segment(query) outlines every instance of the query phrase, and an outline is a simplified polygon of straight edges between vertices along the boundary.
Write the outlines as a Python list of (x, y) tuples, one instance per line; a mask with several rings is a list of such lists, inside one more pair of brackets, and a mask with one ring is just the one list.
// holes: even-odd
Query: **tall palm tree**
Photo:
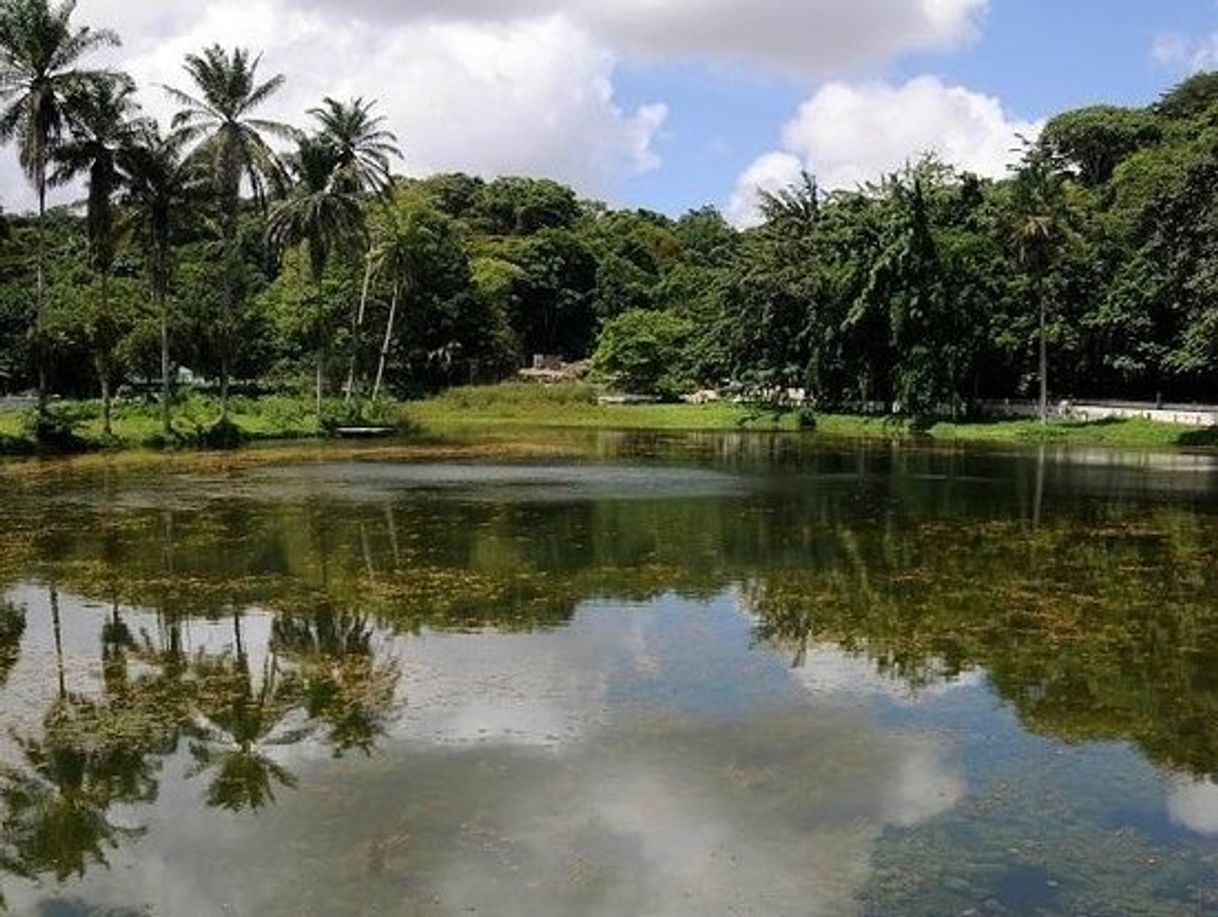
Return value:
[(365, 235), (364, 215), (359, 196), (344, 179), (339, 169), (340, 160), (331, 146), (319, 138), (306, 138), (300, 141), (297, 153), (289, 160), (295, 181), (287, 196), (272, 207), (268, 220), (268, 240), (279, 250), (301, 245), (306, 246), (318, 318), (315, 331), (317, 340), (317, 365), (316, 398), (319, 427), (321, 423), (326, 355), (326, 336), (321, 311), (322, 281), (329, 258), (335, 250), (362, 240)]
[(169, 96), (182, 107), (173, 120), (173, 126), (188, 142), (198, 143), (193, 155), (208, 168), (219, 213), (219, 234), (223, 247), (223, 286), (225, 314), (221, 320), (220, 338), (221, 414), (227, 420), (229, 376), (239, 294), (236, 273), (239, 263), (239, 214), (242, 185), (247, 181), (256, 199), (265, 200), (267, 189), (275, 186), (282, 180), (283, 166), (267, 138), (296, 139), (299, 132), (288, 124), (256, 117), (255, 112), (283, 86), (284, 76), (277, 75), (260, 82), (258, 76), (260, 58), (243, 49), (228, 51), (215, 44), (197, 55), (188, 55), (184, 68), (194, 84), (196, 95), (166, 86)]
[(172, 434), (169, 321), (169, 294), (173, 271), (173, 252), (175, 232), (192, 218), (202, 199), (200, 170), (184, 156), (187, 139), (180, 131), (163, 136), (155, 125), (149, 125), (141, 134), (137, 142), (123, 152), (122, 167), (127, 179), (126, 202), (148, 245), (149, 280), (160, 324), (161, 370), (161, 409), (163, 434), (168, 437)]
[(321, 106), (308, 111), (317, 123), (321, 141), (332, 148), (336, 157), (336, 183), (353, 192), (386, 194), (392, 183), (392, 161), (403, 157), (396, 136), (384, 128), (385, 117), (372, 114), (377, 102), (357, 98), (345, 103), (326, 97)]
[(370, 258), (376, 272), (388, 279), (391, 292), (389, 310), (379, 354), (378, 363), (372, 394), (374, 400), (379, 397), (396, 326), (399, 306), (403, 295), (408, 292), (418, 273), (418, 257), (419, 249), (416, 224), (412, 220), (393, 214), (379, 242), (372, 250)]
[(104, 432), (107, 437), (112, 436), (111, 413), (111, 355), (115, 342), (109, 306), (109, 279), (121, 237), (115, 211), (115, 196), (124, 180), (121, 165), (124, 152), (134, 146), (141, 131), (147, 128), (148, 121), (138, 116), (139, 107), (135, 100), (136, 87), (133, 81), (124, 76), (92, 87), (80, 97), (71, 99), (74, 114), (69, 137), (53, 153), (55, 168), (51, 176), (51, 184), (63, 185), (87, 175), (88, 189), (86, 220), (91, 262), (101, 281), (98, 308), (91, 323), (97, 370), (101, 386)]
[(1065, 188), (1065, 173), (1050, 156), (1038, 147), (1034, 147), (1026, 154), (1012, 187), (1011, 215), (1013, 220), (1012, 235), (1017, 261), (1028, 275), (1038, 317), (1039, 414), (1042, 424), (1048, 420), (1048, 299), (1046, 287), (1048, 275), (1071, 236), (1071, 230)]
[(116, 79), (116, 74), (105, 70), (83, 68), (80, 63), (91, 51), (121, 43), (115, 32), (74, 26), (72, 19), (76, 0), (62, 0), (54, 5), (48, 0), (2, 0), (0, 7), (0, 125), (0, 142), (17, 142), (20, 165), (34, 186), (38, 196), (37, 272), (34, 339), (38, 378), (38, 406), (40, 415), (45, 415), (48, 393), (48, 364), (44, 334), (46, 318), (46, 263), (45, 217), (51, 155), (64, 137), (72, 120), (72, 100), (89, 96), (89, 90)]
[[(385, 117), (372, 114), (377, 102), (357, 98), (345, 103), (327, 97), (321, 106), (308, 112), (317, 122), (319, 139), (333, 149), (336, 159), (336, 185), (354, 193), (375, 195), (380, 198), (387, 198), (392, 188), (392, 161), (403, 157), (396, 136), (384, 128)], [(348, 405), (355, 396), (357, 365), (373, 267), (370, 250), (366, 256), (365, 273), (359, 302), (352, 315), (352, 343), (345, 392)]]

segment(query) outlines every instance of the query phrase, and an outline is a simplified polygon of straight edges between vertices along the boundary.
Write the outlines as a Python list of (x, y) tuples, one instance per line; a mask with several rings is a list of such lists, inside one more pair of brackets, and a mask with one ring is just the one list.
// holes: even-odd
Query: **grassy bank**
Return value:
[[(105, 437), (100, 404), (93, 402), (66, 402), (53, 405), (52, 414), (57, 424), (70, 433), (74, 441), (69, 451), (81, 451), (207, 447), (216, 444), (211, 437), (221, 416), (218, 399), (192, 395), (173, 406), (173, 436), (164, 437), (159, 405), (147, 402), (115, 402), (112, 413), (113, 436)], [(241, 442), (311, 439), (320, 436), (315, 404), (311, 399), (270, 396), (258, 398), (237, 397), (230, 400), (229, 418)], [(38, 452), (30, 412), (0, 412), (0, 454), (18, 455)], [(366, 411), (358, 422), (395, 425), (402, 420), (402, 412), (396, 404), (382, 404)], [(340, 401), (325, 404), (324, 414), (328, 424), (345, 421), (346, 410)]]
[[(604, 405), (597, 403), (597, 389), (584, 385), (546, 387), (509, 384), (496, 386), (456, 389), (429, 400), (402, 405), (388, 402), (365, 408), (361, 417), (350, 417), (339, 401), (326, 404), (327, 423), (355, 422), (431, 432), (439, 435), (534, 429), (614, 429), (618, 430), (798, 432), (807, 422), (807, 414), (722, 403), (703, 405)], [(1051, 422), (1045, 426), (1034, 420), (942, 422), (917, 430), (909, 421), (822, 413), (815, 417), (816, 435), (873, 439), (919, 437), (945, 442), (1036, 443), (1153, 448), (1218, 446), (1218, 431), (1138, 420), (1091, 422)], [(118, 403), (113, 412), (114, 437), (103, 436), (99, 405), (89, 402), (56, 405), (56, 414), (69, 422), (80, 451), (206, 447), (214, 444), (207, 437), (220, 415), (216, 400), (193, 395), (175, 407), (174, 436), (168, 441), (162, 436), (158, 406), (146, 403)], [(277, 396), (231, 399), (230, 418), (244, 442), (315, 439), (320, 436), (313, 400)], [(28, 413), (0, 413), (0, 454), (19, 455), (37, 452)]]
[[(592, 386), (573, 385), (549, 387), (508, 384), (499, 386), (456, 389), (428, 401), (406, 406), (405, 414), (413, 424), (438, 432), (518, 427), (587, 428), (687, 431), (741, 430), (794, 432), (801, 429), (800, 412), (771, 410), (726, 403), (703, 405), (598, 405), (596, 391)], [(875, 417), (823, 414), (816, 416), (816, 433), (823, 436), (869, 438), (899, 438), (920, 436), (942, 441), (969, 441), (995, 443), (1046, 443), (1161, 448), (1188, 446), (1218, 446), (1218, 431), (1139, 420), (1041, 423), (1035, 420), (1004, 420), (937, 423), (923, 430), (908, 421)]]

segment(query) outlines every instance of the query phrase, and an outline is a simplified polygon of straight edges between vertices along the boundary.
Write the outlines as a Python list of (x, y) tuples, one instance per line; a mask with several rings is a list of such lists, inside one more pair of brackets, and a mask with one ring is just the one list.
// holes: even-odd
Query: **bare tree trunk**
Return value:
[(370, 249), (366, 259), (366, 265), (358, 311), (353, 324), (352, 345), (348, 376), (345, 389), (346, 404), (349, 406), (355, 395), (358, 356), (361, 342), (361, 333), (365, 318), (366, 309), (373, 269), (372, 253)]
[(399, 285), (395, 284), (391, 301), (391, 305), (379, 359), (378, 366), (372, 397), (374, 401), (378, 398), (382, 387), (383, 379), (388, 356), (392, 342), (393, 331), (395, 323), (400, 289)]

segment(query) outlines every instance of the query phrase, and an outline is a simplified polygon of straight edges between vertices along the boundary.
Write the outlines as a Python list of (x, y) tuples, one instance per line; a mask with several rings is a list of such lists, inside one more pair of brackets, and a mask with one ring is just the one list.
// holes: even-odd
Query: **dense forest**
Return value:
[[(1145, 109), (1098, 106), (1061, 114), (1013, 157), (1008, 180), (984, 180), (927, 156), (869, 186), (826, 194), (813, 179), (761, 199), (761, 225), (739, 230), (711, 206), (675, 219), (652, 212), (613, 209), (546, 178), (401, 177), (410, 138), (397, 139), (371, 100), (320, 100), (302, 126), (275, 122), (261, 112), (284, 83), (251, 52), (212, 47), (186, 58), (179, 88), (142, 87), (145, 94), (167, 92), (179, 111), (167, 126), (142, 115), (130, 77), (91, 64), (98, 49), (119, 44), (119, 35), (76, 24), (72, 0), (4, 0), (0, 7), (0, 137), (18, 158), (41, 202), (38, 213), (6, 216), (0, 247), (0, 389), (50, 396), (109, 398), (119, 390), (163, 399), (166, 422), (181, 369), (212, 382), (225, 404), (231, 387), (333, 398), (416, 397), (448, 386), (505, 379), (539, 353), (590, 362), (591, 370), (622, 389), (670, 397), (702, 387), (804, 388), (821, 409), (880, 401), (910, 415), (967, 412), (982, 399), (1122, 397), (1199, 401), (1218, 397), (1218, 73), (1194, 76)], [(47, 209), (47, 192), (58, 185), (80, 190), (79, 206)]]

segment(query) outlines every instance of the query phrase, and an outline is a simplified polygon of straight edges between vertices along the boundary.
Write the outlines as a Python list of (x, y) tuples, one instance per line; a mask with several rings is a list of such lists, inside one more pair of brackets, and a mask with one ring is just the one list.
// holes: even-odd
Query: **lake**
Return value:
[(6, 466), (0, 473), (0, 888), (10, 913), (215, 915), (1218, 914), (1218, 456), (845, 443), (769, 435), (598, 434), (521, 437), (482, 450), (400, 454), (382, 447), (264, 451), (230, 461), (207, 457)]

